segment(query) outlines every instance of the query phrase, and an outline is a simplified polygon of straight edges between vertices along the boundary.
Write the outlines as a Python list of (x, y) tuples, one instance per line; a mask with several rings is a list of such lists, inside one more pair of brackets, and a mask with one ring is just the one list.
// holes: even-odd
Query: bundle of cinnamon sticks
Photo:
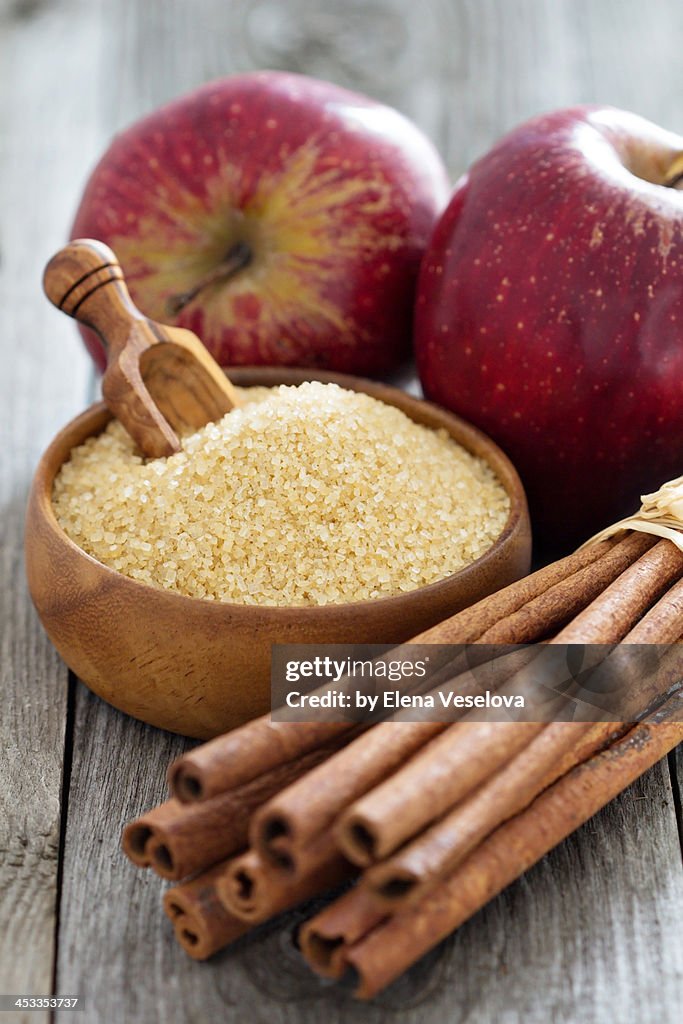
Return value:
[[(122, 846), (132, 861), (180, 884), (166, 892), (163, 903), (181, 945), (195, 958), (204, 959), (267, 918), (353, 879), (355, 884), (304, 925), (299, 938), (303, 955), (319, 974), (340, 978), (348, 968), (357, 972), (359, 997), (371, 998), (683, 739), (683, 697), (676, 692), (641, 722), (409, 721), (397, 718), (370, 726), (338, 721), (273, 722), (268, 715), (190, 751), (169, 768), (170, 800), (125, 827)], [(489, 597), (413, 639), (420, 644), (525, 644), (529, 643), (670, 644), (683, 635), (683, 555), (671, 541), (629, 531), (607, 541), (599, 541)]]

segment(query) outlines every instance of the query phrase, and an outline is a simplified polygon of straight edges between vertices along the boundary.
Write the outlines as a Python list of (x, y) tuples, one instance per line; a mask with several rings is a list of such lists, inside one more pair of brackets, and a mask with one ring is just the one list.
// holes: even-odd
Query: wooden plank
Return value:
[[(42, 263), (64, 238), (76, 193), (79, 162), (100, 142), (95, 133), (96, 111), (82, 80), (96, 70), (88, 57), (94, 25), (92, 16), (72, 18), (73, 4), (32, 17), (26, 5), (15, 4), (0, 11), (0, 227), (1, 246), (0, 289), (2, 328), (0, 335), (0, 577), (0, 689), (2, 693), (0, 749), (0, 994), (50, 994), (52, 982), (60, 820), (60, 794), (66, 716), (67, 672), (41, 630), (30, 605), (23, 573), (23, 514), (31, 474), (41, 452), (55, 431), (84, 404), (89, 366), (71, 325), (53, 311), (39, 293)], [(73, 65), (66, 44), (83, 50), (83, 62)], [(11, 1014), (13, 1020), (45, 1021), (46, 1014)]]
[[(682, 902), (671, 791), (660, 766), (480, 914), (372, 1006), (357, 1006), (346, 993), (315, 980), (304, 967), (282, 923), (267, 927), (208, 964), (194, 964), (176, 949), (160, 908), (160, 882), (129, 867), (118, 851), (121, 824), (164, 797), (163, 775), (168, 762), (184, 742), (127, 720), (78, 687), (74, 760), (65, 851), (57, 990), (82, 990), (88, 1002), (88, 1021), (200, 1021), (212, 1019), (300, 1024), (321, 1020), (378, 1023), (395, 1019), (398, 1008), (404, 1023), (477, 1020), (527, 1021), (674, 1020), (680, 988), (680, 947), (675, 940)], [(540, 110), (592, 98), (635, 97), (636, 86), (614, 57), (603, 66), (604, 49), (635, 55), (644, 19), (673, 12), (673, 2), (605, 4), (602, 16), (588, 0), (434, 0), (420, 5), (404, 0), (351, 0), (340, 5), (331, 1), (203, 0), (201, 7), (174, 0), (130, 0), (123, 10), (112, 5), (102, 13), (110, 71), (108, 91), (100, 103), (101, 123), (111, 130), (182, 90), (214, 76), (258, 65), (310, 72), (377, 95), (412, 115), (438, 143), (455, 174), (515, 122)], [(668, 101), (656, 83), (649, 85), (649, 115)], [(641, 75), (648, 71), (645, 56), (635, 56)], [(672, 55), (674, 42), (664, 41), (666, 54)]]

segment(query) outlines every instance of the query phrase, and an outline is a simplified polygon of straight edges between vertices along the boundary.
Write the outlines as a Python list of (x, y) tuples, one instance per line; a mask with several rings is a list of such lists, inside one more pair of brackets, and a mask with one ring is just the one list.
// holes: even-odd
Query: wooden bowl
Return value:
[(446, 411), (389, 386), (342, 375), (273, 368), (239, 368), (229, 374), (238, 386), (298, 384), (306, 380), (332, 381), (400, 408), (416, 422), (447, 430), (457, 442), (489, 463), (510, 495), (511, 509), (506, 528), (490, 550), (475, 562), (451, 576), (410, 593), (370, 601), (306, 608), (240, 605), (187, 597), (140, 583), (104, 566), (76, 546), (57, 523), (51, 501), (53, 480), (73, 448), (102, 430), (111, 417), (104, 404), (96, 404), (68, 424), (56, 437), (39, 462), (29, 498), (26, 527), (26, 564), (31, 595), (46, 631), (69, 667), (97, 694), (126, 713), (156, 726), (202, 739), (224, 732), (270, 709), (270, 656), (272, 643), (400, 643), (525, 574), (529, 570), (531, 539), (526, 499), (516, 470), (495, 444), (476, 429)]

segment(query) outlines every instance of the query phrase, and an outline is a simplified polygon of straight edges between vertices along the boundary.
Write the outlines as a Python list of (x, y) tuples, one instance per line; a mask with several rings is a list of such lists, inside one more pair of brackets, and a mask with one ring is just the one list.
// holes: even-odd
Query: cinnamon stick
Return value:
[(174, 761), (168, 769), (167, 778), (172, 795), (178, 800), (186, 803), (206, 800), (246, 784), (266, 773), (295, 761), (303, 755), (341, 740), (355, 723), (315, 722), (306, 723), (272, 722), (270, 715), (265, 715), (195, 748)]
[(551, 849), (587, 820), (683, 739), (683, 722), (671, 720), (681, 716), (683, 709), (680, 698), (669, 701), (666, 708), (634, 728), (609, 748), (571, 771), (538, 797), (527, 809), (501, 827), (482, 843), (452, 875), (415, 906), (386, 920), (345, 952), (344, 961), (356, 971), (359, 981), (356, 995), (364, 999), (373, 997)]
[(460, 722), (452, 726), (429, 744), (403, 767), (352, 805), (342, 816), (335, 831), (339, 847), (353, 863), (364, 866), (385, 857), (447, 811), (499, 768), (506, 764), (544, 728), (543, 723), (523, 722)]
[(416, 636), (410, 643), (451, 644), (465, 644), (477, 641), (490, 629), (503, 619), (511, 615), (546, 591), (602, 557), (621, 542), (611, 539), (590, 545), (537, 571), (481, 600), (472, 606)]
[(655, 644), (659, 645), (672, 644), (679, 640), (683, 634), (683, 581), (679, 581), (670, 588), (660, 599), (632, 629), (624, 639), (625, 644)]
[(678, 685), (683, 677), (683, 644), (675, 643), (668, 645), (642, 644), (619, 644), (589, 676), (583, 685), (583, 692), (576, 694), (576, 699), (582, 699), (585, 705), (581, 712), (582, 719), (595, 721), (618, 716), (627, 722), (634, 723), (666, 697), (670, 691)]
[[(683, 629), (683, 581), (679, 581), (667, 591), (590, 675), (585, 685), (587, 690), (612, 695), (612, 706), (617, 708), (620, 716), (627, 721), (634, 721), (654, 702), (683, 677), (683, 644), (678, 642)], [(594, 717), (599, 718), (602, 712), (598, 703)]]
[[(632, 633), (639, 621), (669, 586), (683, 574), (683, 553), (668, 540), (654, 542), (650, 535), (629, 534), (609, 554), (589, 568), (594, 570), (621, 551), (631, 556), (638, 553), (644, 543), (647, 549), (634, 561), (566, 626), (546, 643), (550, 646), (565, 646), (578, 643), (585, 648), (585, 658), (599, 663), (592, 677), (594, 682), (600, 672), (605, 674), (606, 668), (600, 666), (607, 653), (602, 647), (619, 643)], [(541, 650), (538, 657), (522, 668), (502, 689), (502, 693), (527, 692), (530, 697), (543, 701), (548, 677), (547, 661), (553, 655)], [(534, 710), (536, 717), (548, 719), (561, 712), (567, 698), (554, 699), (550, 691), (547, 706), (537, 705)], [(647, 633), (651, 640), (655, 636), (656, 619)], [(628, 718), (623, 708), (617, 711), (619, 717)], [(634, 635), (637, 644), (639, 635), (637, 631)], [(618, 656), (624, 658), (624, 650)]]
[(184, 804), (173, 798), (127, 825), (123, 831), (122, 844), (124, 852), (139, 867), (151, 866), (159, 875), (170, 880), (178, 880), (202, 870), (246, 846), (250, 818), (254, 811), (276, 793), (317, 765), (330, 753), (330, 748), (319, 748), (275, 768), (239, 787), (198, 803)]
[(365, 883), (383, 905), (395, 911), (415, 902), (453, 871), (474, 848), (503, 822), (522, 810), (542, 791), (573, 766), (600, 750), (618, 727), (612, 723), (600, 724), (558, 722), (548, 726), (509, 763), (461, 804), (426, 831), (419, 835), (388, 860), (372, 869), (365, 875)]
[(341, 855), (331, 831), (326, 830), (299, 846), (293, 846), (287, 837), (276, 837), (269, 848), (268, 864), (271, 870), (277, 870), (287, 875), (291, 881), (302, 881), (310, 874), (319, 870)]
[(245, 845), (250, 809), (242, 811), (230, 792), (200, 806), (189, 808), (172, 799), (158, 806), (124, 828), (122, 840), (123, 852), (138, 866), (150, 866), (160, 875), (171, 880), (179, 880), (214, 864)]
[(318, 866), (300, 878), (292, 879), (285, 874), (273, 870), (255, 850), (250, 850), (232, 861), (217, 882), (217, 895), (227, 910), (236, 917), (251, 924), (259, 923), (295, 905), (334, 888), (351, 876), (354, 868), (332, 848), (329, 856), (320, 862)]
[(216, 883), (225, 871), (227, 862), (216, 866), (192, 880), (167, 891), (163, 898), (164, 911), (172, 922), (177, 941), (192, 958), (199, 960), (206, 959), (247, 932), (250, 926), (227, 911), (217, 896)]
[(478, 643), (497, 644), (531, 643), (540, 640), (569, 621), (594, 600), (638, 558), (654, 545), (655, 538), (647, 534), (634, 532), (627, 535), (597, 559), (593, 560), (568, 578), (559, 581), (522, 606), (515, 612), (495, 623), (478, 638)]
[[(345, 970), (345, 957), (350, 947), (364, 937), (393, 913), (396, 909), (378, 900), (376, 894), (367, 882), (373, 871), (365, 874), (359, 883), (340, 898), (334, 901), (302, 926), (299, 933), (300, 948), (309, 965), (318, 973), (326, 977), (341, 978)], [(582, 742), (565, 756), (557, 767), (558, 777), (586, 759), (615, 737), (614, 729), (619, 730), (619, 726), (603, 723), (593, 726)]]
[(301, 951), (310, 966), (320, 975), (331, 978), (341, 978), (346, 969), (345, 956), (349, 948), (388, 917), (386, 912), (378, 908), (377, 902), (363, 885), (359, 883), (302, 925), (298, 937)]
[(301, 869), (301, 860), (307, 844), (329, 828), (339, 813), (350, 803), (389, 775), (409, 756), (447, 727), (444, 723), (416, 722), (384, 722), (377, 725), (269, 801), (254, 817), (250, 831), (251, 843), (268, 862), (294, 873)]
[(683, 554), (670, 540), (659, 540), (613, 582), (567, 626), (554, 638), (554, 642), (564, 644), (606, 644), (619, 642), (667, 589), (683, 575)]

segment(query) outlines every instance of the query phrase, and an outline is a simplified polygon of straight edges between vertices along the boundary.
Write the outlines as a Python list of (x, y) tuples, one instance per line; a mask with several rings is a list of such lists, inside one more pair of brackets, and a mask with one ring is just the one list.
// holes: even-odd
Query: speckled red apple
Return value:
[[(302, 76), (273, 72), (258, 72), (215, 81), (153, 113), (116, 137), (91, 176), (73, 226), (72, 236), (101, 238), (114, 249), (126, 273), (134, 301), (150, 318), (192, 328), (222, 364), (265, 364), (316, 366), (357, 373), (378, 374), (398, 364), (410, 351), (416, 277), (427, 238), (448, 197), (447, 175), (433, 146), (414, 125), (390, 108), (336, 86)], [(101, 361), (97, 338), (87, 335), (88, 348)]]
[(631, 114), (613, 108), (569, 109), (533, 119), (506, 136), (464, 176), (435, 232), (421, 271), (416, 316), (416, 348), (425, 394), (476, 423), (502, 445), (515, 462), (527, 487), (536, 534), (546, 546), (566, 547), (638, 506), (640, 494), (683, 472), (683, 194), (674, 188), (682, 169), (683, 139)]

